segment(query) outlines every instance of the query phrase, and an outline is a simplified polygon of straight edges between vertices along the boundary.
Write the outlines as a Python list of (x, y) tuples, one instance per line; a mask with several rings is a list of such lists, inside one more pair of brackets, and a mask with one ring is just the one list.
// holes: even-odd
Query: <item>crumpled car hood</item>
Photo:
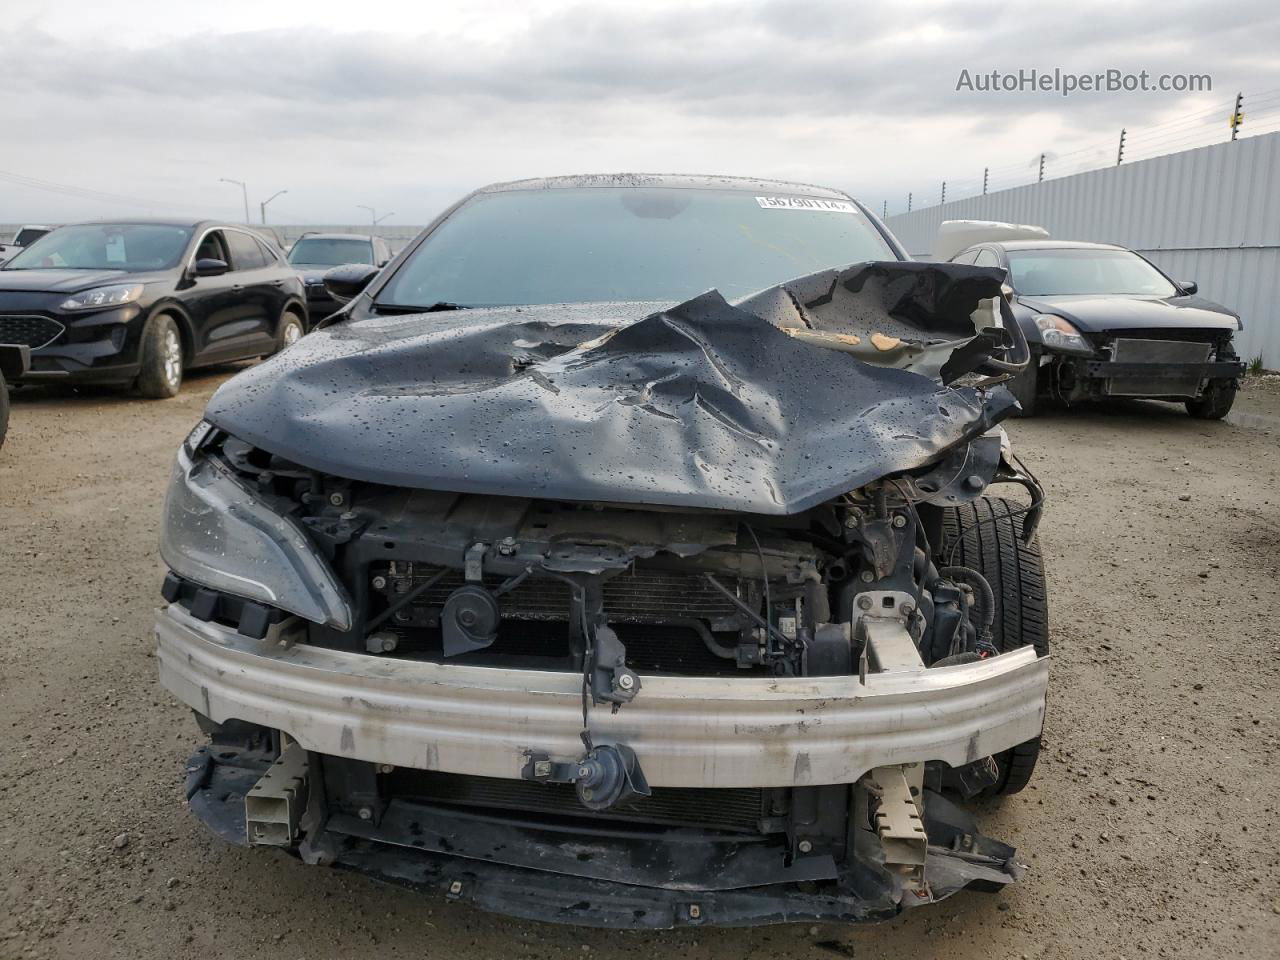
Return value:
[(945, 387), (936, 376), (937, 361), (978, 333), (970, 316), (982, 298), (997, 298), (1007, 326), (1013, 323), (999, 291), (1003, 271), (950, 264), (879, 262), (813, 274), (730, 305), (714, 290), (678, 305), (592, 304), (478, 309), (347, 321), (309, 335), (278, 356), (235, 377), (215, 394), (205, 416), (219, 428), (300, 465), (354, 480), (467, 493), (786, 514), (800, 512), (874, 479), (927, 465), (949, 448), (985, 432), (1014, 408), (1007, 390)]

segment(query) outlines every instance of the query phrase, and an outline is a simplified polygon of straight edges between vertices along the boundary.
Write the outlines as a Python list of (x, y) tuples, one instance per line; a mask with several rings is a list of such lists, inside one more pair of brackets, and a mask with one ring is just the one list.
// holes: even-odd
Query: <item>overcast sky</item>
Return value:
[[(749, 174), (832, 184), (895, 212), (912, 190), (918, 207), (936, 201), (940, 180), (950, 179), (952, 197), (993, 168), (992, 188), (1033, 175), (1039, 152), (1049, 151), (1050, 167), (1112, 162), (1120, 127), (1140, 128), (1130, 150), (1174, 148), (1226, 130), (1236, 90), (1260, 98), (1257, 117), (1280, 116), (1280, 4), (1272, 2), (1037, 4), (964, 0), (878, 7), (814, 0), (647, 0), (625, 3), (548, 0), (390, 3), (317, 0), (221, 0), (217, 4), (160, 0), (0, 0), (0, 222), (54, 221), (138, 213), (242, 217), (240, 191), (219, 177), (247, 181), (255, 221), (258, 201), (284, 188), (267, 212), (275, 223), (355, 223), (367, 216), (360, 203), (394, 214), (386, 223), (422, 224), (449, 200), (484, 182), (559, 173), (637, 171)], [(959, 73), (1034, 68), (1084, 73), (1105, 70), (1211, 74), (1212, 93), (1045, 94), (956, 92)], [(11, 175), (79, 188), (75, 196), (16, 184)]]

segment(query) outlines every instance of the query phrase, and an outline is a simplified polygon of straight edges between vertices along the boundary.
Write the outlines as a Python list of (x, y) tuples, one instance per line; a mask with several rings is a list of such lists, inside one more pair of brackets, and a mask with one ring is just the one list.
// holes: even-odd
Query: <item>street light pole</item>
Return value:
[(376, 211), (374, 207), (366, 205), (356, 205), (360, 208), (369, 211), (371, 219), (371, 226), (376, 226), (378, 222), (378, 219), (376, 215)]
[(249, 223), (249, 204), (247, 194), (247, 187), (245, 183), (238, 180), (227, 178), (220, 178), (218, 181), (240, 186), (242, 191), (244, 207), (244, 221), (246, 225)]
[(266, 216), (265, 211), (268, 204), (277, 197), (288, 192), (287, 190), (280, 190), (265, 200), (261, 202), (260, 207), (261, 221), (262, 225), (266, 225)]
[(394, 214), (394, 212), (389, 212), (384, 214), (380, 217), (378, 217), (373, 220), (373, 226), (377, 227), (376, 226), (386, 219)]

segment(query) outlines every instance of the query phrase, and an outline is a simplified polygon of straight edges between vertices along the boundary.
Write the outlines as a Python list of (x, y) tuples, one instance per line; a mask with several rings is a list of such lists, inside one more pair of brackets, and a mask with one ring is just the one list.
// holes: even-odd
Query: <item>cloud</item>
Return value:
[[(182, 32), (180, 10), (167, 25), (174, 34), (121, 42), (18, 24), (0, 36), (7, 91), (0, 105), (0, 125), (24, 145), (0, 166), (121, 193), (220, 203), (217, 176), (237, 174), (291, 185), (289, 203), (301, 216), (331, 218), (339, 206), (319, 198), (354, 189), (393, 203), (393, 191), (413, 191), (414, 216), (423, 220), (450, 190), (492, 179), (646, 163), (668, 168), (680, 163), (705, 172), (780, 173), (847, 185), (855, 178), (885, 194), (917, 177), (940, 179), (960, 167), (1001, 166), (1043, 149), (1067, 155), (1117, 131), (1226, 103), (1238, 88), (1262, 90), (1280, 86), (1280, 64), (1274, 51), (1280, 20), (1273, 3), (1167, 4), (1156, 14), (1145, 4), (1114, 2), (1054, 8), (980, 1), (871, 8), (823, 0), (689, 3), (676, 6), (572, 5), (541, 9), (497, 32), (471, 21), (442, 19), (442, 29), (397, 29), (393, 16), (357, 32), (307, 25), (218, 32), (203, 28)], [(959, 73), (1030, 68), (1084, 72), (1115, 70), (1212, 74), (1216, 89), (1206, 96), (957, 93)]]

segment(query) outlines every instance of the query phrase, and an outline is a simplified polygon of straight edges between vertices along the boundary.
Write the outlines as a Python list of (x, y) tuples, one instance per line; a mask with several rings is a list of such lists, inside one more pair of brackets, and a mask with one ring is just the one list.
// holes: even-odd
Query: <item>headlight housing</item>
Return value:
[(271, 605), (315, 622), (343, 630), (350, 630), (353, 620), (352, 606), (345, 590), (297, 524), (273, 510), (215, 458), (194, 456), (186, 443), (177, 456), (165, 502), (160, 548), (163, 561), (179, 576), (211, 588)]
[(58, 308), (65, 311), (72, 311), (102, 309), (118, 306), (137, 301), (143, 293), (144, 284), (119, 284), (90, 289), (73, 295), (62, 302)]
[(1094, 355), (1094, 350), (1076, 328), (1063, 317), (1050, 314), (1036, 314), (1033, 319), (1041, 334), (1041, 339), (1046, 349), (1058, 352), (1086, 355)]

